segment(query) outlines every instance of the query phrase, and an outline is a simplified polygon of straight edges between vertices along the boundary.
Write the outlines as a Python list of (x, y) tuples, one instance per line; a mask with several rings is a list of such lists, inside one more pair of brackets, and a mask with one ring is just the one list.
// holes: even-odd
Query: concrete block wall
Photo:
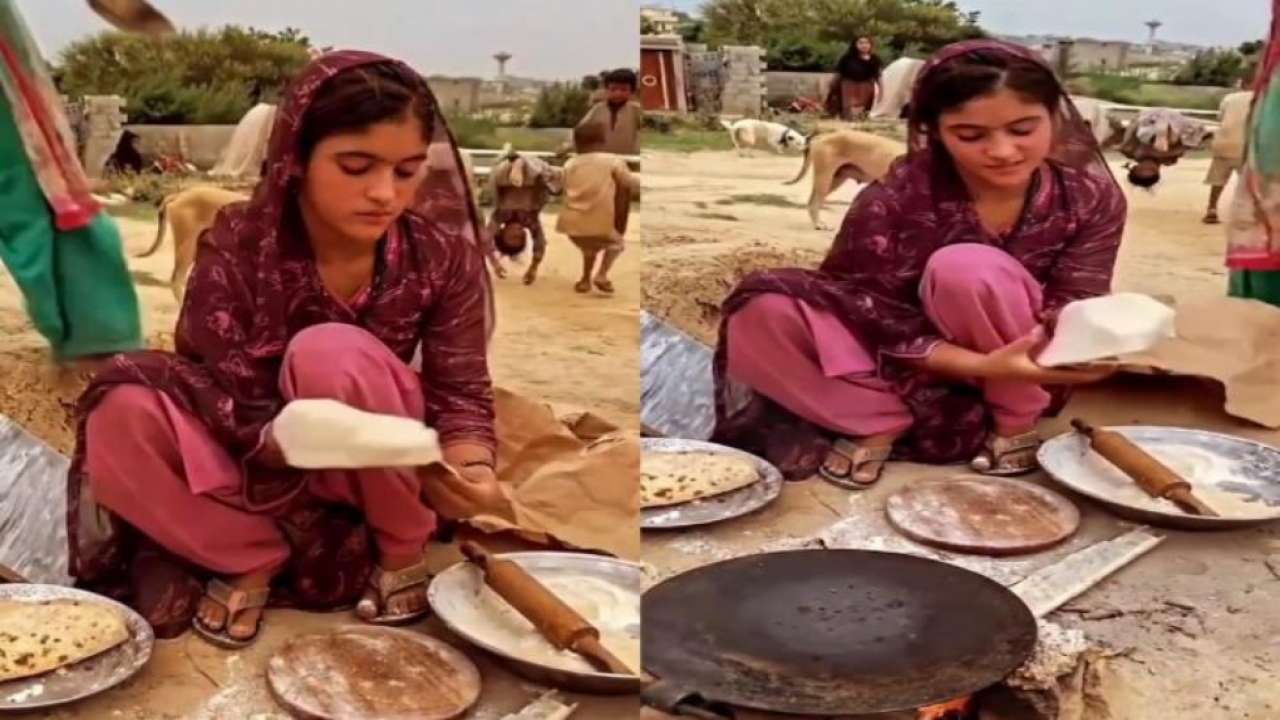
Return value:
[(725, 77), (721, 100), (721, 113), (731, 115), (758, 116), (763, 112), (766, 97), (765, 62), (765, 49), (752, 46), (726, 46), (721, 49), (722, 60), (725, 70)]
[(101, 177), (107, 159), (113, 154), (123, 132), (126, 117), (124, 111), (125, 100), (118, 96), (85, 96), (73, 112), (76, 118), (72, 125), (77, 126), (77, 135), (83, 137), (83, 143), (81, 147), (81, 159), (87, 175), (92, 178)]

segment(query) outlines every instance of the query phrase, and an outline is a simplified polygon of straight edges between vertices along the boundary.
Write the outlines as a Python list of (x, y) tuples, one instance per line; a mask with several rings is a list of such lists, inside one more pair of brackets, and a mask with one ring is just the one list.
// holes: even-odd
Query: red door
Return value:
[(645, 110), (668, 110), (666, 74), (664, 71), (665, 59), (663, 51), (651, 49), (642, 49), (641, 56), (640, 89), (641, 103)]

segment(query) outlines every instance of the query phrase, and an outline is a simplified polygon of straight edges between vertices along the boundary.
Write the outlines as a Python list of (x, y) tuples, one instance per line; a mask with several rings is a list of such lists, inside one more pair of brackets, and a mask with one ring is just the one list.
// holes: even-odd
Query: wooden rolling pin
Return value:
[(636, 673), (600, 644), (600, 631), (515, 562), (494, 557), (475, 542), (463, 542), (460, 548), (464, 556), (482, 569), (487, 585), (534, 625), (542, 635), (558, 649), (576, 652), (602, 671), (615, 674), (632, 675)]
[(1220, 515), (1194, 495), (1191, 484), (1123, 435), (1113, 431), (1097, 429), (1080, 419), (1074, 419), (1070, 422), (1076, 430), (1088, 439), (1093, 450), (1116, 466), (1134, 481), (1151, 496), (1170, 500), (1188, 513), (1203, 516), (1216, 517)]

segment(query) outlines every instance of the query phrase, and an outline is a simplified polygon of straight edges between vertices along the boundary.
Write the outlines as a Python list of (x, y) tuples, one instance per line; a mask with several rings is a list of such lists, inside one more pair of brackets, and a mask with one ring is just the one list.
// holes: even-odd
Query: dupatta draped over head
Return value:
[[(1053, 314), (1071, 300), (1108, 293), (1125, 217), (1126, 203), (1089, 127), (1063, 90), (1061, 104), (1054, 116), (1055, 133), (1049, 160), (1034, 177), (1021, 218), (1008, 234), (995, 238), (982, 227), (965, 186), (948, 157), (918, 114), (910, 118), (908, 154), (897, 160), (886, 178), (861, 190), (819, 269), (786, 268), (761, 271), (745, 277), (724, 302), (715, 365), (717, 424), (713, 439), (764, 455), (793, 478), (813, 474), (829, 446), (828, 434), (726, 376), (728, 318), (752, 299), (765, 293), (780, 293), (832, 313), (878, 358), (879, 374), (890, 381), (912, 411), (916, 423), (899, 445), (899, 454), (920, 462), (947, 463), (966, 460), (978, 451), (991, 423), (978, 389), (919, 371), (894, 359), (924, 357), (943, 339), (925, 313), (917, 290), (929, 257), (938, 249), (955, 243), (981, 243), (999, 247), (1023, 264), (1045, 288), (1045, 314)], [(1044, 63), (1028, 49), (998, 41), (968, 41), (945, 47), (926, 62), (917, 80), (912, 108), (921, 108), (918, 94), (932, 73), (953, 63), (980, 56)]]
[[(244, 468), (244, 501), (250, 509), (275, 512), (298, 494), (306, 479), (296, 470), (271, 470), (252, 461), (264, 429), (283, 407), (278, 378), (289, 339), (308, 326), (333, 322), (358, 325), (375, 336), (408, 364), (424, 338), (423, 369), (427, 422), (438, 430), (443, 443), (462, 439), (493, 447), (493, 399), (485, 352), (493, 325), (493, 299), (466, 172), (450, 131), (425, 80), (408, 66), (372, 53), (345, 51), (318, 56), (294, 79), (275, 118), (264, 177), (249, 201), (226, 206), (202, 238), (176, 332), (174, 353), (151, 351), (118, 356), (99, 374), (81, 399), (78, 445), (69, 480), (68, 511), (71, 573), (83, 582), (99, 580), (123, 569), (128, 558), (115, 522), (96, 506), (83, 471), (86, 416), (107, 391), (120, 384), (141, 384), (160, 392), (181, 409), (197, 417)], [(346, 305), (325, 291), (296, 208), (296, 198), (305, 167), (299, 152), (299, 134), (311, 102), (331, 77), (376, 63), (391, 63), (407, 86), (416, 87), (432, 108), (426, 173), (416, 204), (399, 218), (380, 243), (376, 274), (368, 290)], [(323, 513), (311, 510), (286, 533), (298, 546), (345, 534), (326, 529)], [(364, 577), (358, 568), (323, 569), (349, 579)], [(352, 588), (333, 589), (334, 599)], [(356, 562), (353, 553), (343, 551), (347, 562)]]

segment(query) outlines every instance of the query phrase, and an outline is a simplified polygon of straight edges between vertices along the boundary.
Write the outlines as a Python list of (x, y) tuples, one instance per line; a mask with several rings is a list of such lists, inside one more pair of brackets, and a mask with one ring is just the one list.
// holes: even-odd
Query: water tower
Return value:
[(1148, 40), (1149, 52), (1153, 53), (1155, 49), (1155, 42), (1157, 31), (1163, 24), (1163, 22), (1158, 20), (1150, 20), (1145, 23), (1149, 30), (1149, 42)]
[(501, 82), (506, 79), (506, 64), (512, 57), (511, 53), (505, 52), (499, 52), (492, 56), (498, 62), (498, 67), (497, 80)]

